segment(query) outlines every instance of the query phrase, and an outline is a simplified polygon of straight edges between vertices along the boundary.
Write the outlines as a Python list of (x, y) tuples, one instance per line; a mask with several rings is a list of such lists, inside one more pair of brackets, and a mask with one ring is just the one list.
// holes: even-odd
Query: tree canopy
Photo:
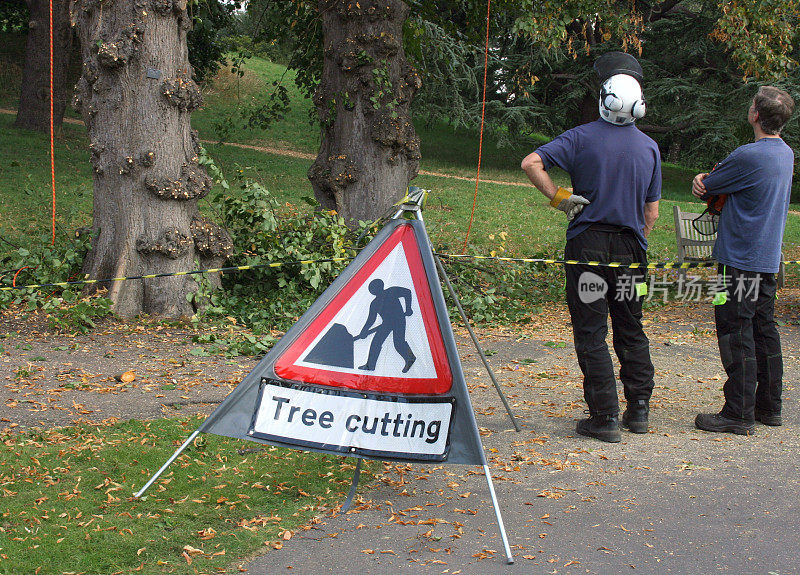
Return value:
[[(487, 128), (497, 134), (501, 142), (514, 142), (536, 131), (550, 136), (597, 116), (597, 80), (591, 65), (601, 53), (620, 49), (636, 55), (645, 70), (644, 88), (649, 114), (639, 125), (658, 141), (667, 159), (700, 166), (721, 156), (751, 136), (742, 114), (758, 85), (771, 82), (800, 97), (797, 0), (755, 0), (724, 2), (677, 0), (623, 3), (606, 0), (497, 0), (492, 3), (488, 32), (490, 48), (486, 114)], [(458, 126), (476, 126), (480, 120), (487, 4), (484, 0), (407, 0), (411, 10), (404, 29), (404, 49), (424, 82), (413, 103), (416, 117), (442, 121)], [(310, 96), (319, 80), (323, 53), (317, 3), (307, 0), (280, 2), (252, 0), (248, 6), (254, 33), (278, 43), (285, 49), (287, 65), (298, 71), (298, 83)], [(800, 145), (793, 122), (786, 133), (790, 145)]]

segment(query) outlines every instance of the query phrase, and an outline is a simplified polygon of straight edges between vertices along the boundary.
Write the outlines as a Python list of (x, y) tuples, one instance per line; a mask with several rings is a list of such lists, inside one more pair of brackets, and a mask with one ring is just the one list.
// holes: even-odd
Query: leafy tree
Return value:
[(222, 64), (226, 63), (225, 53), (227, 48), (224, 39), (224, 33), (233, 23), (235, 12), (241, 8), (242, 1), (238, 0), (196, 0), (188, 6), (192, 20), (192, 27), (187, 36), (189, 60), (193, 70), (195, 80), (202, 83), (217, 72)]
[[(670, 0), (624, 3), (608, 0), (497, 0), (492, 3), (485, 112), (487, 129), (495, 132), (501, 143), (514, 142), (535, 132), (553, 134), (597, 117), (598, 81), (591, 65), (604, 52), (621, 49), (635, 54), (644, 66), (648, 116), (639, 126), (656, 138), (668, 159), (700, 166), (718, 158), (750, 137), (742, 113), (760, 82), (776, 83), (800, 97), (800, 83), (796, 71), (798, 56), (798, 0), (747, 0), (704, 2), (697, 0)], [(407, 0), (409, 12), (403, 28), (403, 52), (423, 82), (412, 103), (418, 118), (474, 128), (480, 123), (486, 29), (486, 2), (482, 0)], [(277, 41), (291, 52), (288, 66), (299, 71), (298, 84), (314, 97), (325, 135), (325, 122), (339, 116), (338, 102), (321, 84), (324, 70), (332, 70), (347, 59), (329, 58), (339, 48), (329, 40), (322, 15), (335, 10), (336, 2), (251, 0), (248, 8), (256, 33)], [(340, 199), (352, 193), (376, 215), (386, 204), (373, 201), (367, 192), (347, 185), (327, 189), (315, 183), (315, 191), (323, 205), (346, 210)], [(355, 123), (335, 127), (341, 139), (334, 147), (327, 144), (323, 155), (330, 157), (345, 149), (356, 134)], [(357, 43), (367, 24), (348, 23), (345, 38)], [(793, 124), (784, 132), (788, 142), (796, 146)], [(272, 97), (273, 113), (283, 105), (274, 92)], [(385, 181), (391, 186), (399, 185), (397, 179)]]
[[(560, 13), (555, 12), (519, 21), (518, 28), (536, 49), (537, 56), (531, 59), (530, 73), (536, 80), (530, 88), (531, 97), (553, 110), (558, 130), (586, 121), (596, 114), (597, 81), (591, 69), (592, 61), (605, 51), (626, 48), (638, 57), (645, 71), (644, 91), (648, 102), (648, 115), (638, 126), (656, 138), (668, 159), (692, 165), (704, 165), (723, 156), (753, 136), (744, 119), (744, 113), (759, 84), (767, 82), (781, 86), (796, 96), (800, 95), (800, 83), (796, 74), (798, 2), (700, 2), (690, 1), (638, 2), (633, 12), (626, 8), (619, 11), (604, 2), (586, 2), (575, 0), (564, 3), (568, 18), (575, 17), (566, 26), (556, 27)], [(785, 134), (790, 144), (797, 144), (791, 125)]]

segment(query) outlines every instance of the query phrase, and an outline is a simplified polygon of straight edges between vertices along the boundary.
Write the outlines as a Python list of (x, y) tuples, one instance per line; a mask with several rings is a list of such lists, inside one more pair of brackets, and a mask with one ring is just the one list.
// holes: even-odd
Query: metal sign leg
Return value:
[(357, 488), (359, 481), (362, 463), (363, 459), (359, 457), (357, 461), (356, 467), (354, 471), (354, 475), (352, 481), (351, 487), (344, 503), (341, 508), (340, 513), (346, 513), (349, 509), (353, 501), (356, 494)]
[(502, 390), (494, 375), (493, 371), (490, 367), (476, 335), (471, 327), (470, 322), (451, 283), (442, 263), (438, 255), (434, 254), (434, 260), (450, 294), (454, 301), (475, 346), (481, 359), (500, 398), (509, 416), (516, 431), (521, 431), (520, 427)]
[(191, 434), (188, 438), (147, 482), (134, 496), (136, 499), (140, 498), (143, 494), (158, 478), (169, 466), (190, 444), (200, 432), (199, 428)]
[(496, 495), (490, 471), (488, 465), (484, 465), (484, 470), (493, 504), (500, 532), (507, 558), (507, 564), (514, 564), (514, 559), (512, 554), (510, 548), (504, 525)]

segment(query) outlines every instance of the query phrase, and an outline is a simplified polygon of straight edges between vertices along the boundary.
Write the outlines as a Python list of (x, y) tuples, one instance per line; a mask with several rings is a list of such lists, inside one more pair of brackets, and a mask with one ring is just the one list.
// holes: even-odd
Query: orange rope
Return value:
[(34, 269), (30, 266), (25, 266), (17, 270), (12, 280), (12, 287), (16, 287), (16, 280), (19, 274), (25, 269)]
[(476, 183), (470, 219), (463, 246), (462, 252), (466, 251), (469, 235), (472, 227), (476, 207), (482, 157), (482, 147), (484, 130), (488, 66), (489, 41), (490, 37), (490, 10), (491, 0), (487, 0), (486, 34), (483, 85), (482, 110), (479, 143), (479, 152), (476, 179)]
[(54, 141), (54, 67), (53, 44), (54, 39), (53, 22), (53, 0), (49, 1), (49, 24), (50, 44), (49, 48), (50, 66), (50, 147), (51, 173), (52, 201), (52, 234), (51, 245), (55, 244), (56, 199), (55, 176)]

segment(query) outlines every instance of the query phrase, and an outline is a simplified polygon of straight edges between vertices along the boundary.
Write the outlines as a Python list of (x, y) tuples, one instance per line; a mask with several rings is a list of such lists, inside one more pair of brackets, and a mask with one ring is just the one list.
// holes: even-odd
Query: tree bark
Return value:
[(408, 184), (419, 172), (420, 144), (409, 115), (410, 104), (421, 83), (420, 77), (404, 56), (401, 31), (410, 8), (401, 0), (320, 0), (318, 4), (323, 26), (324, 56), (322, 78), (314, 99), (322, 127), (322, 139), (319, 153), (308, 174), (316, 197), (324, 208), (337, 210), (351, 226), (358, 220), (376, 220), (403, 195)]
[[(50, 47), (49, 0), (26, 0), (30, 13), (30, 19), (18, 112), (15, 122), (15, 127), (44, 132), (50, 132), (50, 68), (49, 53)], [(70, 56), (72, 49), (73, 32), (69, 18), (69, 0), (53, 0), (53, 49), (54, 127), (61, 127), (68, 98), (68, 76)]]
[[(84, 265), (84, 272), (96, 279), (185, 271), (212, 261), (223, 261), (233, 246), (225, 230), (200, 217), (197, 202), (211, 189), (211, 180), (198, 163), (199, 141), (190, 124), (190, 114), (202, 101), (199, 88), (192, 80), (187, 54), (186, 33), (190, 25), (185, 0), (73, 0), (72, 16), (81, 44), (83, 73), (76, 89), (75, 103), (83, 117), (89, 133), (94, 186), (93, 243)], [(198, 287), (190, 275), (139, 280), (111, 282), (107, 285), (116, 313), (126, 318), (143, 313), (165, 317), (189, 316), (195, 311), (186, 297)]]

